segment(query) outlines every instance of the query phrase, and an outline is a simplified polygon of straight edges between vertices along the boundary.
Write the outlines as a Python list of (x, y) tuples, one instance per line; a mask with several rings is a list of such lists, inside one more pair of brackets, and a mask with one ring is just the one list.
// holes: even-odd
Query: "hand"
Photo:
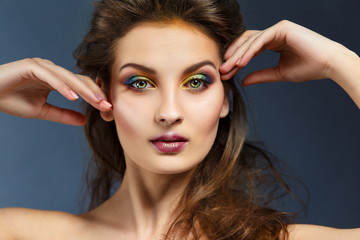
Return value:
[(285, 20), (263, 31), (247, 31), (230, 45), (224, 56), (226, 60), (220, 68), (221, 79), (226, 80), (232, 77), (242, 68), (248, 64), (250, 60), (262, 53), (265, 50), (272, 50), (280, 53), (280, 58), (277, 66), (273, 68), (265, 69), (254, 72), (245, 77), (243, 81), (243, 86), (260, 83), (283, 81), (300, 82), (311, 80), (327, 78), (331, 78), (329, 62), (330, 63), (341, 45), (297, 24)]
[(99, 87), (95, 84), (91, 78), (84, 76), (75, 74), (63, 68), (56, 65), (50, 61), (38, 58), (26, 59), (6, 64), (0, 66), (0, 111), (16, 116), (26, 118), (34, 118), (41, 119), (73, 125), (85, 125), (86, 119), (84, 115), (69, 109), (66, 109), (51, 105), (46, 102), (50, 92), (56, 90), (66, 98), (73, 101), (79, 98), (77, 93), (86, 101), (101, 111), (105, 112), (110, 110), (112, 106), (106, 99), (105, 95)]

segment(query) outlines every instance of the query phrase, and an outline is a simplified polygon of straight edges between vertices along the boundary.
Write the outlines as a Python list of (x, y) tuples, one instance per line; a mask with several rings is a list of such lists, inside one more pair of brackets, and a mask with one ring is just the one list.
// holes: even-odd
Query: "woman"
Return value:
[[(244, 108), (231, 78), (254, 57), (266, 49), (279, 51), (282, 55), (277, 68), (254, 73), (245, 78), (243, 84), (248, 85), (268, 81), (302, 81), (325, 78), (331, 78), (344, 88), (359, 107), (358, 77), (360, 61), (357, 55), (344, 47), (294, 23), (283, 21), (264, 31), (244, 31), (236, 1), (217, 2), (129, 1), (125, 3), (119, 1), (107, 0), (97, 5), (92, 27), (75, 54), (82, 72), (91, 78), (73, 74), (47, 60), (39, 59), (28, 59), (1, 66), (0, 110), (19, 117), (36, 118), (76, 125), (85, 124), (85, 117), (78, 113), (46, 104), (48, 92), (54, 89), (70, 100), (76, 100), (79, 95), (92, 105), (88, 110), (87, 136), (95, 154), (95, 171), (93, 185), (91, 212), (78, 216), (56, 212), (47, 212), (19, 209), (1, 209), (3, 239), (57, 239), (72, 238), (79, 239), (101, 238), (148, 239), (170, 238), (187, 239), (284, 239), (288, 235), (290, 239), (315, 239), (328, 237), (354, 239), (359, 238), (359, 230), (337, 230), (312, 226), (288, 225), (288, 215), (268, 208), (258, 194), (256, 184), (264, 182), (265, 173), (259, 172), (255, 155), (259, 150), (245, 143)], [(111, 187), (118, 180), (122, 181), (120, 188), (109, 199)], [(275, 177), (280, 178), (269, 162), (264, 161)], [(228, 95), (234, 97), (230, 105)], [(39, 234), (39, 228), (47, 229)]]

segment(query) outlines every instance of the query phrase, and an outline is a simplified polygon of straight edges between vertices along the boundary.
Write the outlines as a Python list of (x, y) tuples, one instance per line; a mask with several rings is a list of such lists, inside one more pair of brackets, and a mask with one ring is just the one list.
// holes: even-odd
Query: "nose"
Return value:
[(184, 118), (183, 110), (181, 104), (181, 102), (176, 92), (171, 91), (167, 91), (167, 92), (161, 94), (161, 98), (159, 100), (159, 105), (156, 113), (155, 120), (162, 125), (167, 127), (182, 122)]

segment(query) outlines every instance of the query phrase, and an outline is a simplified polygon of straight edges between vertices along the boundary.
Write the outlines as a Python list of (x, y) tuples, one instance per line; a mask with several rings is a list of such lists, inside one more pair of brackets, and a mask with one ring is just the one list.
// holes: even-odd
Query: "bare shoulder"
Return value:
[(58, 211), (50, 211), (21, 208), (4, 208), (0, 210), (0, 239), (5, 240), (38, 239), (36, 240), (49, 239), (64, 239), (64, 234), (70, 237), (65, 239), (76, 239), (76, 236), (84, 226), (84, 224), (81, 217), (67, 213)]
[(298, 224), (293, 224), (288, 227), (289, 235), (289, 240), (316, 240), (320, 239), (329, 240), (337, 240), (341, 239), (352, 240), (360, 240), (360, 228), (348, 229), (339, 229), (321, 226), (314, 225)]

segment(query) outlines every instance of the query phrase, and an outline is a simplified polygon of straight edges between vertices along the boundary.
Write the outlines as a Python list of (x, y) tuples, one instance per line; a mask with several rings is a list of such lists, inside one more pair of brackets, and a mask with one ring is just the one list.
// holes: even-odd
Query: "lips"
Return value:
[(158, 136), (150, 140), (155, 148), (160, 152), (165, 153), (175, 153), (179, 152), (184, 149), (188, 141), (188, 139), (180, 135), (176, 134), (164, 134), (159, 136)]

